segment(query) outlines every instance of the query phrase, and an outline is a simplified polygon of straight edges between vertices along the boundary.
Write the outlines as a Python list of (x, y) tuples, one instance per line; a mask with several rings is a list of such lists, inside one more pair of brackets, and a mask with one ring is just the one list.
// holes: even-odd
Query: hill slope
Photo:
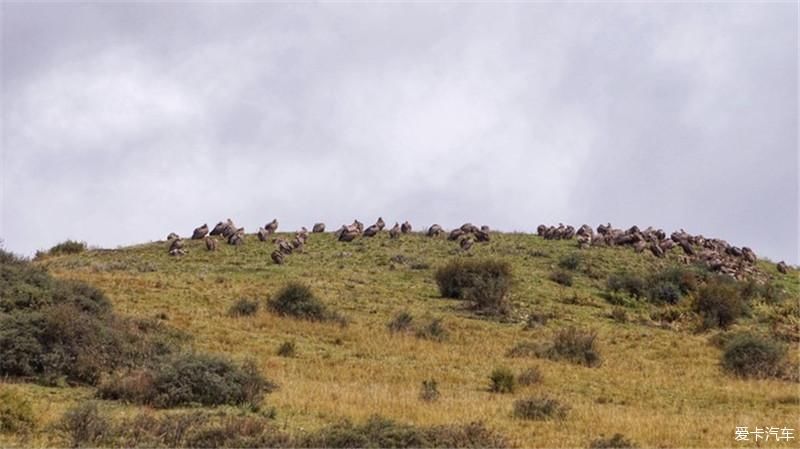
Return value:
[[(169, 257), (165, 241), (112, 250), (91, 250), (79, 254), (43, 257), (35, 262), (60, 278), (86, 281), (106, 292), (120, 315), (157, 318), (193, 336), (192, 345), (199, 350), (227, 354), (236, 360), (255, 359), (259, 370), (281, 387), (264, 400), (277, 411), (277, 422), (290, 433), (314, 430), (345, 417), (359, 423), (375, 413), (401, 422), (429, 425), (480, 421), (508, 437), (513, 445), (528, 447), (585, 447), (598, 436), (621, 433), (641, 446), (717, 447), (732, 446), (736, 426), (773, 426), (800, 429), (800, 398), (796, 383), (779, 379), (743, 380), (724, 373), (720, 367), (720, 349), (708, 342), (720, 330), (698, 330), (699, 318), (692, 311), (693, 294), (674, 305), (659, 305), (626, 297), (613, 306), (607, 298), (606, 278), (617, 272), (653, 273), (678, 264), (680, 249), (673, 249), (663, 260), (622, 247), (601, 247), (578, 251), (574, 241), (550, 241), (528, 234), (492, 234), (491, 242), (475, 244), (466, 254), (455, 243), (412, 233), (391, 241), (385, 233), (343, 244), (330, 233), (311, 234), (303, 253), (289, 256), (285, 265), (274, 265), (269, 256), (275, 246), (248, 235), (242, 247), (220, 243), (217, 252), (207, 252), (203, 241), (186, 241), (186, 256)], [(460, 301), (441, 298), (432, 272), (452, 259), (492, 257), (510, 261), (515, 282), (510, 295), (513, 311), (503, 319), (478, 316)], [(771, 263), (759, 262), (758, 267), (786, 299), (770, 305), (760, 297), (751, 302), (749, 315), (732, 327), (780, 337), (796, 345), (800, 286), (796, 271), (781, 275)], [(547, 342), (556, 331), (571, 326), (596, 330), (602, 363), (596, 368), (537, 357), (507, 357), (507, 352), (520, 342)], [(23, 444), (38, 446), (61, 445), (55, 433), (46, 428), (70, 406), (95, 394), (92, 388), (56, 388), (20, 383), (2, 385), (30, 399), (41, 425)], [(263, 308), (264, 301), (291, 280), (304, 281), (331, 308), (347, 317), (349, 324), (304, 321), (274, 315)], [(513, 401), (533, 395), (547, 395), (571, 408), (564, 419), (529, 421), (512, 417)], [(443, 342), (388, 332), (387, 323), (401, 310), (408, 311), (418, 323), (438, 317), (449, 335)], [(511, 395), (489, 392), (489, 375), (497, 367), (509, 367), (515, 374), (534, 366), (542, 373), (542, 382), (517, 388)], [(257, 299), (263, 307), (253, 316), (233, 317), (226, 312), (240, 298)], [(435, 379), (441, 397), (433, 403), (419, 400), (420, 386), (425, 379)], [(122, 417), (136, 413), (141, 407), (108, 401), (108, 412)], [(573, 286), (563, 286), (550, 279), (554, 269), (570, 272)], [(275, 354), (280, 343), (294, 341), (297, 355), (285, 358)], [(562, 258), (579, 252), (575, 269), (557, 267)], [(550, 319), (543, 325), (526, 328), (525, 321), (531, 315)], [(0, 440), (3, 445), (20, 443), (18, 435), (3, 435)]]

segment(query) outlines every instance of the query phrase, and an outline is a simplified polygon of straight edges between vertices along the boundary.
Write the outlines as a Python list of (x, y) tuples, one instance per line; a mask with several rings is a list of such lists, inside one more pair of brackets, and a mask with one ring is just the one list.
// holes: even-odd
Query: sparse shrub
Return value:
[(601, 434), (601, 437), (594, 440), (589, 444), (589, 449), (635, 449), (637, 446), (631, 440), (627, 439), (621, 433), (616, 433), (610, 438), (604, 438)]
[(426, 270), (430, 268), (430, 264), (426, 262), (418, 261), (414, 262), (412, 262), (409, 267), (413, 270)]
[(419, 396), (421, 400), (426, 402), (430, 402), (434, 401), (438, 399), (440, 395), (438, 388), (437, 382), (433, 379), (429, 379), (422, 382)]
[(484, 311), (502, 314), (508, 311), (507, 295), (511, 287), (512, 278), (511, 267), (508, 262), (491, 259), (483, 260), (453, 260), (436, 271), (435, 278), (440, 292), (443, 297), (468, 300), (474, 303), (476, 308)]
[(406, 332), (411, 330), (413, 319), (412, 315), (406, 311), (400, 311), (391, 319), (387, 325), (390, 332)]
[(607, 278), (607, 286), (608, 290), (615, 293), (620, 292), (626, 293), (635, 298), (645, 297), (647, 283), (643, 278), (632, 273), (625, 272), (621, 272), (610, 276)]
[(436, 426), (426, 429), (427, 438), (429, 442), (429, 447), (444, 448), (502, 448), (509, 447), (508, 441), (501, 435), (489, 429), (481, 422), (474, 422), (464, 425), (446, 425)]
[(681, 289), (675, 284), (668, 281), (660, 281), (650, 286), (648, 290), (648, 297), (651, 302), (658, 303), (675, 304), (681, 299)]
[(228, 316), (248, 316), (253, 315), (258, 312), (259, 305), (258, 301), (252, 300), (245, 298), (241, 298), (232, 304), (228, 311)]
[(363, 448), (370, 447), (391, 448), (430, 447), (430, 443), (425, 434), (421, 429), (408, 425), (397, 423), (389, 419), (378, 416), (372, 416), (363, 425), (355, 425), (349, 421), (345, 421), (328, 426), (308, 436), (300, 446), (309, 447), (342, 448)]
[(500, 367), (493, 370), (493, 371), (489, 377), (490, 381), (489, 391), (497, 393), (513, 393), (516, 386), (516, 380), (514, 375), (510, 369), (504, 367)]
[(746, 306), (735, 283), (718, 278), (711, 281), (699, 289), (694, 308), (702, 317), (704, 326), (708, 328), (717, 326), (724, 329), (731, 325), (741, 316), (746, 312)]
[(35, 424), (35, 419), (30, 402), (24, 398), (16, 394), (9, 389), (0, 389), (0, 433), (24, 433), (32, 430)]
[(433, 318), (426, 324), (418, 328), (415, 335), (419, 338), (437, 341), (442, 341), (446, 339), (449, 334), (442, 323), (442, 319), (438, 318)]
[(514, 402), (513, 409), (513, 415), (517, 418), (529, 420), (537, 420), (560, 419), (565, 417), (569, 409), (569, 407), (552, 398), (544, 397), (527, 397), (529, 398), (520, 399)]
[(661, 270), (651, 277), (650, 283), (654, 285), (660, 282), (666, 282), (676, 286), (680, 290), (680, 294), (683, 295), (696, 291), (703, 276), (699, 273), (697, 269), (689, 267), (676, 266)]
[(325, 306), (313, 293), (310, 288), (305, 285), (295, 282), (291, 282), (286, 285), (270, 299), (268, 300), (267, 305), (270, 310), (280, 315), (317, 321), (332, 319), (332, 315)]
[(529, 367), (517, 376), (517, 381), (520, 385), (527, 386), (539, 383), (542, 379), (542, 375), (540, 371), (537, 367)]
[(554, 314), (550, 313), (534, 312), (529, 314), (526, 320), (525, 329), (527, 330), (534, 329), (538, 327), (546, 325), (548, 321), (552, 318), (554, 318)]
[(164, 361), (154, 368), (140, 371), (135, 371), (116, 376), (109, 382), (102, 385), (98, 392), (101, 398), (125, 400), (165, 408), (184, 405), (199, 404), (210, 406), (225, 404), (234, 405), (257, 404), (264, 394), (273, 390), (276, 386), (265, 379), (252, 362), (239, 366), (221, 357), (201, 354), (181, 354)]
[(745, 334), (739, 334), (730, 339), (726, 344), (722, 358), (722, 366), (728, 372), (737, 376), (757, 378), (776, 377), (781, 374), (786, 353), (786, 347), (777, 343), (755, 335)]
[(79, 404), (67, 410), (60, 420), (58, 426), (69, 438), (71, 447), (96, 447), (111, 430), (111, 423), (99, 413), (97, 403), (93, 401), (87, 401)]
[(87, 246), (85, 242), (81, 242), (72, 240), (67, 240), (52, 247), (48, 252), (49, 255), (56, 255), (75, 254), (80, 253), (86, 250)]
[(597, 332), (592, 330), (584, 330), (573, 327), (558, 331), (553, 338), (552, 345), (545, 353), (548, 358), (555, 360), (567, 360), (572, 362), (590, 367), (599, 366), (601, 359), (596, 344)]
[(284, 341), (279, 347), (277, 351), (277, 355), (283, 357), (294, 357), (296, 350), (296, 346), (294, 341)]
[(550, 273), (550, 280), (554, 282), (563, 286), (569, 287), (573, 285), (573, 278), (572, 274), (566, 271), (562, 270), (556, 270)]
[(615, 307), (612, 311), (610, 315), (611, 318), (615, 321), (619, 323), (627, 323), (628, 321), (628, 317), (626, 312), (623, 308), (617, 307)]
[(558, 263), (558, 266), (563, 269), (573, 271), (577, 269), (580, 265), (582, 261), (582, 255), (576, 252), (574, 252), (561, 258)]

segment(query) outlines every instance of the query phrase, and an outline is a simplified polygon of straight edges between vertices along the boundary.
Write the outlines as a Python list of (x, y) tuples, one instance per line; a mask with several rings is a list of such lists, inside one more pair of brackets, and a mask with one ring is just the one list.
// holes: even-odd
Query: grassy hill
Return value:
[[(601, 247), (578, 251), (575, 241), (552, 241), (528, 234), (493, 233), (490, 243), (477, 243), (466, 253), (454, 242), (413, 233), (391, 241), (384, 231), (377, 237), (339, 243), (331, 233), (311, 234), (303, 253), (290, 255), (283, 266), (269, 260), (275, 246), (248, 234), (242, 247), (220, 243), (217, 252), (206, 251), (203, 241), (186, 241), (186, 256), (169, 257), (165, 241), (111, 250), (89, 250), (74, 254), (42, 256), (33, 263), (61, 279), (84, 281), (105, 292), (118, 315), (153, 319), (188, 335), (193, 350), (225, 355), (237, 362), (253, 359), (259, 372), (280, 387), (266, 396), (257, 410), (269, 410), (276, 427), (293, 436), (313, 432), (346, 418), (358, 424), (377, 414), (399, 423), (426, 426), (464, 424), (479, 421), (518, 447), (587, 447), (593, 440), (618, 433), (642, 447), (733, 447), (736, 426), (773, 426), (800, 429), (800, 396), (797, 382), (778, 378), (755, 379), (735, 377), (721, 368), (722, 349), (713, 342), (746, 330), (797, 349), (800, 285), (797, 270), (781, 275), (770, 262), (757, 263), (770, 288), (748, 298), (747, 313), (728, 329), (704, 328), (694, 306), (698, 292), (690, 292), (671, 305), (609, 292), (608, 277), (623, 271), (643, 277), (680, 264), (678, 247), (662, 259), (623, 247)], [(455, 259), (481, 260), (486, 257), (509, 262), (512, 270), (511, 312), (502, 318), (478, 314), (463, 301), (442, 298), (434, 278), (436, 269)], [(0, 433), (0, 446), (62, 446), (68, 443), (57, 425), (67, 410), (98, 395), (95, 386), (46, 386), (9, 377), (0, 387), (30, 405), (36, 420), (30, 431)], [(543, 348), (561, 330), (571, 327), (596, 331), (601, 364), (591, 367), (537, 355), (510, 357), (509, 351), (521, 343)], [(265, 302), (291, 280), (305, 283), (326, 306), (345, 317), (348, 323), (302, 320), (270, 313)], [(528, 420), (514, 416), (514, 401), (529, 397), (550, 397), (569, 408), (563, 418)], [(542, 379), (508, 393), (491, 392), (489, 376), (499, 367), (517, 374), (534, 367)], [(446, 339), (421, 338), (413, 332), (390, 332), (386, 325), (403, 310), (420, 326), (440, 318)], [(176, 409), (160, 409), (104, 399), (98, 403), (103, 414), (118, 420), (145, 412), (154, 417), (177, 413)], [(229, 309), (242, 298), (258, 301), (259, 309), (253, 315), (231, 316)], [(433, 378), (440, 396), (434, 402), (420, 399), (421, 384)], [(214, 409), (221, 414), (251, 414), (246, 408), (225, 406)], [(294, 342), (294, 356), (278, 356), (280, 345)], [(554, 271), (573, 279), (569, 287), (551, 280)], [(790, 351), (789, 361), (797, 368), (797, 351)]]

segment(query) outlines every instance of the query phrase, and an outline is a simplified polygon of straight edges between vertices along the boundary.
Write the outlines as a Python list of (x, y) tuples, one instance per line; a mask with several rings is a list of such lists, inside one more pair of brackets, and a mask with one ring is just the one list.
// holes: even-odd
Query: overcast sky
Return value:
[(105, 247), (162, 239), (170, 232), (188, 235), (195, 226), (230, 218), (252, 231), (277, 216), (284, 231), (325, 221), (331, 229), (357, 218), (369, 224), (380, 215), (390, 224), (409, 219), (418, 229), (436, 222), (448, 228), (469, 221), (499, 229), (534, 232), (539, 223), (647, 225), (719, 237), (773, 259), (798, 263), (798, 15), (795, 3), (605, 4), (268, 4), (264, 3), (32, 4), (2, 2), (2, 211), (0, 234), (6, 248), (26, 255), (71, 237)]

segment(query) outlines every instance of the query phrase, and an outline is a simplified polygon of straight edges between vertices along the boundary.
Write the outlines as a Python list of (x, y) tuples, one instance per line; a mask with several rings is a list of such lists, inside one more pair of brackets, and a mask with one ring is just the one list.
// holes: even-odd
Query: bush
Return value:
[(112, 377), (111, 381), (103, 384), (98, 392), (101, 398), (123, 400), (164, 408), (195, 404), (210, 406), (226, 404), (231, 405), (258, 404), (264, 394), (273, 390), (276, 386), (265, 379), (253, 364), (249, 363), (239, 366), (221, 357), (199, 354), (181, 354), (163, 362), (153, 369), (135, 371)]
[(550, 280), (554, 282), (563, 286), (569, 287), (573, 285), (573, 279), (572, 274), (566, 271), (560, 270), (555, 270), (550, 275)]
[(302, 284), (295, 282), (291, 282), (286, 285), (267, 302), (268, 308), (275, 313), (282, 316), (289, 316), (297, 318), (318, 321), (333, 319), (334, 315), (328, 311), (324, 304), (318, 299), (314, 295), (310, 288)]
[(491, 259), (484, 260), (454, 260), (436, 270), (435, 277), (441, 295), (446, 298), (463, 299), (473, 302), (476, 308), (488, 312), (503, 314), (508, 311), (507, 295), (510, 290), (512, 282), (511, 266), (508, 262)]
[(621, 433), (617, 433), (608, 439), (601, 437), (592, 441), (589, 446), (590, 449), (633, 449), (637, 447), (632, 441), (627, 439)]
[(430, 443), (429, 447), (446, 448), (501, 448), (510, 447), (508, 441), (503, 436), (488, 429), (480, 422), (474, 422), (464, 425), (446, 425), (436, 426), (426, 429), (427, 438)]
[(740, 294), (739, 290), (734, 282), (724, 280), (717, 278), (699, 289), (697, 297), (693, 309), (703, 317), (703, 323), (706, 328), (715, 327), (726, 328), (732, 324), (741, 316), (746, 312), (746, 305)]
[(9, 389), (0, 389), (0, 433), (24, 433), (32, 430), (35, 424), (35, 419), (30, 402), (14, 393)]
[(431, 402), (436, 400), (439, 398), (440, 394), (438, 390), (437, 382), (432, 379), (424, 380), (422, 383), (419, 396), (421, 400), (427, 402)]
[(514, 358), (519, 357), (538, 357), (543, 355), (546, 351), (540, 343), (534, 342), (519, 342), (506, 353), (506, 356)]
[(508, 368), (502, 367), (494, 369), (490, 376), (489, 375), (490, 382), (489, 391), (497, 393), (513, 393), (516, 385), (515, 375)]
[(534, 367), (529, 367), (517, 376), (517, 383), (524, 386), (529, 386), (541, 382), (542, 378), (541, 372), (538, 368)]
[(676, 304), (681, 299), (681, 289), (675, 284), (668, 281), (659, 281), (651, 286), (648, 290), (648, 297), (651, 302), (658, 303)]
[(442, 323), (442, 319), (438, 318), (433, 318), (426, 324), (418, 328), (415, 335), (419, 338), (437, 341), (442, 341), (447, 338), (448, 334)]
[(702, 277), (700, 273), (695, 269), (687, 267), (671, 267), (663, 270), (652, 276), (650, 280), (650, 284), (657, 284), (661, 282), (665, 282), (671, 284), (679, 289), (681, 295), (685, 295), (697, 290), (699, 283)]
[(411, 314), (405, 311), (402, 311), (397, 313), (387, 325), (390, 332), (406, 332), (410, 330), (412, 326), (413, 318)]
[(635, 298), (645, 297), (646, 291), (646, 281), (641, 277), (631, 273), (625, 272), (622, 272), (609, 276), (607, 280), (607, 289), (614, 293), (621, 292), (626, 293)]
[(67, 240), (54, 246), (48, 251), (48, 255), (56, 255), (75, 254), (80, 253), (86, 250), (87, 246), (85, 242), (82, 242), (70, 240)]
[(615, 321), (619, 323), (627, 323), (628, 321), (628, 317), (626, 312), (623, 308), (617, 307), (615, 307), (612, 311), (610, 315), (611, 318)]
[(575, 252), (561, 258), (558, 263), (558, 266), (563, 269), (573, 271), (577, 269), (582, 262), (582, 258), (581, 254)]
[(751, 334), (738, 334), (726, 343), (722, 359), (722, 366), (728, 372), (737, 376), (753, 378), (777, 377), (781, 374), (786, 353), (786, 347), (777, 343)]
[(517, 418), (531, 420), (546, 420), (554, 418), (564, 418), (569, 410), (569, 407), (552, 398), (544, 397), (527, 397), (529, 398), (520, 399), (514, 402), (513, 409), (513, 415)]
[(77, 405), (67, 410), (58, 424), (58, 428), (64, 432), (69, 438), (71, 447), (97, 447), (102, 440), (111, 432), (111, 423), (99, 413), (97, 403), (93, 401), (89, 401)]
[(258, 301), (242, 298), (238, 300), (229, 308), (228, 313), (229, 316), (248, 316), (253, 315), (258, 312), (259, 305)]
[(296, 344), (292, 341), (284, 341), (279, 347), (277, 351), (277, 355), (283, 357), (294, 357), (296, 350)]
[(601, 362), (600, 356), (596, 346), (597, 332), (592, 330), (583, 330), (573, 327), (558, 331), (553, 338), (552, 345), (545, 353), (548, 358), (555, 360), (567, 360), (572, 362), (590, 367), (598, 366)]
[(533, 312), (527, 317), (525, 327), (523, 327), (527, 330), (534, 329), (538, 327), (546, 325), (549, 320), (555, 317), (555, 315), (551, 313)]

